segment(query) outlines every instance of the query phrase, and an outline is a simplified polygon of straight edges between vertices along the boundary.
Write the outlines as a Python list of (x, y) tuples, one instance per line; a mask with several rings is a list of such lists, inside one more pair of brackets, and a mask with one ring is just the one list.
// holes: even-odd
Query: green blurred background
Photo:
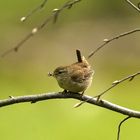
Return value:
[[(93, 50), (99, 46), (104, 38), (110, 38), (123, 32), (138, 28), (140, 24), (140, 14), (123, 1), (102, 0), (82, 0), (82, 1), (69, 10), (65, 10), (60, 16), (56, 24), (50, 24), (22, 46), (18, 53), (12, 53), (5, 57), (0, 59), (0, 98), (3, 99), (8, 98), (8, 95), (17, 96), (50, 92), (55, 91), (63, 91), (58, 86), (55, 79), (47, 77), (47, 73), (54, 70), (57, 66), (69, 64), (75, 62), (76, 58), (75, 53), (75, 49), (80, 49), (85, 57)], [(118, 123), (126, 116), (92, 105), (86, 104), (74, 110), (73, 105), (79, 101), (70, 99), (68, 100), (53, 100), (45, 101), (34, 104), (27, 103), (8, 106), (0, 109), (0, 138), (4, 140), (32, 140), (66, 140), (76, 139), (85, 140), (100, 140), (105, 139), (109, 140), (116, 139), (117, 129)], [(115, 80), (120, 79), (128, 75), (136, 72), (140, 70), (140, 61), (139, 32), (138, 32), (112, 42), (94, 56), (88, 60), (94, 69), (95, 73), (92, 86), (85, 93), (92, 96), (96, 95), (105, 89)], [(24, 23), (20, 23), (20, 18), (25, 15), (35, 7), (40, 4), (41, 0), (20, 1), (18, 0), (9, 1), (1, 0), (0, 5), (0, 53), (1, 53), (17, 44), (25, 36), (30, 32), (32, 28), (38, 25), (48, 16), (49, 16), (53, 8), (59, 8), (66, 0), (53, 1), (49, 0), (44, 9), (34, 15)], [(136, 110), (140, 110), (140, 78), (136, 77), (131, 83), (127, 81), (108, 92), (103, 98), (111, 102)], [(140, 137), (139, 131), (140, 127), (140, 121), (137, 119), (130, 119), (122, 126), (121, 135), (121, 139), (124, 140), (139, 139)], [(139, 2), (135, 0), (134, 2)]]

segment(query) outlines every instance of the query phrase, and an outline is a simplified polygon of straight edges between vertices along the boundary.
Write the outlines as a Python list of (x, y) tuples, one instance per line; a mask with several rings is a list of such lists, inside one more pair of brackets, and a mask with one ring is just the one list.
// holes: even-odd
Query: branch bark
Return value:
[(23, 103), (27, 102), (34, 103), (45, 100), (54, 99), (67, 99), (71, 98), (76, 99), (81, 101), (85, 101), (90, 104), (99, 106), (116, 112), (132, 117), (136, 118), (140, 118), (140, 111), (137, 111), (120, 106), (112, 103), (105, 100), (99, 100), (96, 98), (94, 98), (90, 96), (84, 95), (82, 96), (81, 94), (69, 92), (65, 93), (61, 92), (56, 93), (55, 92), (51, 93), (47, 93), (35, 95), (20, 96), (16, 97), (11, 96), (9, 97), (11, 98), (7, 99), (0, 100), (0, 107), (2, 107), (10, 105), (19, 103)]

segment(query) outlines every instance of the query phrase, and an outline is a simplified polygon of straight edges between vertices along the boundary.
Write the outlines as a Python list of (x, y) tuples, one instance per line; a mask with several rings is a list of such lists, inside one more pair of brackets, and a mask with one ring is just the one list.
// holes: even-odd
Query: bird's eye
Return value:
[(66, 73), (66, 70), (62, 69), (64, 70), (60, 70), (56, 73), (58, 74), (61, 74)]
[(67, 69), (66, 69), (62, 67), (57, 67), (59, 68), (55, 69), (54, 74), (55, 76), (63, 74), (67, 72)]
[(62, 71), (58, 71), (58, 74), (62, 74), (64, 72)]

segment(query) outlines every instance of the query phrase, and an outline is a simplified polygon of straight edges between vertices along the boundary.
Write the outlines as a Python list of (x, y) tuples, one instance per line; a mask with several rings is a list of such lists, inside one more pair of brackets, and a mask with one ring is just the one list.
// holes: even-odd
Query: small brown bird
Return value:
[(67, 90), (75, 93), (82, 92), (82, 95), (86, 89), (91, 85), (92, 81), (93, 74), (94, 72), (91, 68), (91, 67), (87, 61), (84, 57), (81, 57), (81, 54), (79, 50), (76, 50), (78, 60), (79, 61), (68, 66), (61, 66), (56, 68), (53, 73), (50, 73), (47, 75), (52, 76), (57, 80), (57, 81), (60, 87), (67, 91)]

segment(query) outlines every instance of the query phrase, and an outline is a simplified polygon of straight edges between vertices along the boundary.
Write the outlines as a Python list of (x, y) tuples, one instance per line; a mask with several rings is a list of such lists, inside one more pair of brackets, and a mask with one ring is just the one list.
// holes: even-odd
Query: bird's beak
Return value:
[(49, 76), (53, 76), (55, 75), (51, 72), (48, 72), (48, 76), (51, 77)]

